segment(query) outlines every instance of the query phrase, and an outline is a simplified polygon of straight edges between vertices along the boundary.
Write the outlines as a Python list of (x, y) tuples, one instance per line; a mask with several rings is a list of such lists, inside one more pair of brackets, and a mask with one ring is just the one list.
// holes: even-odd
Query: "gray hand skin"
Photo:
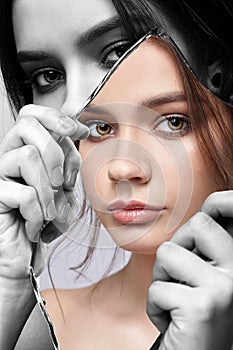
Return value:
[(157, 252), (157, 256), (153, 272), (153, 281), (149, 289), (147, 309), (149, 317), (152, 321), (164, 335), (159, 350), (230, 350), (233, 343), (233, 241), (233, 191), (215, 192), (207, 198), (200, 211), (178, 230), (171, 240), (161, 245)]
[[(46, 263), (48, 244), (43, 242), (48, 242), (57, 237), (64, 231), (58, 229), (53, 231), (51, 236), (45, 234), (42, 241), (38, 234), (45, 221), (53, 222), (54, 228), (61, 227), (65, 230), (68, 216), (67, 206), (72, 209), (72, 198), (74, 181), (81, 164), (81, 159), (70, 138), (78, 139), (88, 136), (88, 131), (86, 127), (77, 122), (72, 121), (69, 117), (54, 109), (33, 105), (29, 105), (22, 108), (14, 126), (3, 139), (0, 145), (0, 350), (13, 350), (21, 332), (31, 313), (36, 303), (29, 277), (29, 268), (32, 252), (32, 242), (37, 242), (37, 252), (34, 266), (36, 275), (40, 274)], [(64, 137), (62, 144), (58, 144), (51, 133)], [(54, 189), (58, 190), (58, 196), (54, 194)], [(36, 349), (35, 344), (31, 343), (32, 348)]]

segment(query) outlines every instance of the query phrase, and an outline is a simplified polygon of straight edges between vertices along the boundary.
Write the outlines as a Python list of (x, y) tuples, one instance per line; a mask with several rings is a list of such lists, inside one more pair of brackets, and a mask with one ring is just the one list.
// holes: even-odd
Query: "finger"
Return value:
[(59, 190), (55, 195), (55, 202), (57, 211), (57, 215), (55, 219), (51, 224), (49, 224), (42, 230), (41, 235), (43, 242), (48, 243), (58, 238), (62, 234), (68, 231), (77, 216), (78, 210), (79, 209), (78, 204), (73, 192), (64, 190)]
[(63, 186), (65, 189), (72, 190), (75, 186), (78, 173), (81, 166), (82, 160), (80, 155), (74, 144), (71, 140), (70, 138), (63, 138), (62, 142), (60, 144), (61, 147), (65, 156), (64, 167), (64, 181)]
[(191, 250), (195, 248), (203, 255), (208, 259), (212, 261), (215, 265), (228, 268), (228, 267), (233, 268), (233, 240), (231, 236), (214, 220), (209, 216), (203, 212), (198, 212), (186, 223), (178, 230), (170, 241), (185, 248)]
[(56, 142), (47, 130), (41, 125), (39, 121), (34, 118), (30, 117), (26, 118), (23, 118), (18, 122), (16, 126), (9, 131), (8, 136), (1, 145), (2, 152), (5, 153), (13, 149), (19, 148), (25, 145), (31, 145), (35, 147), (39, 152), (44, 163), (45, 168), (52, 183), (55, 187), (61, 186), (63, 182), (63, 172), (64, 156), (63, 152), (61, 148)]
[(83, 139), (89, 135), (89, 128), (85, 125), (81, 123), (77, 120), (75, 120), (60, 111), (53, 108), (37, 105), (31, 104), (23, 107), (20, 111), (17, 120), (23, 118), (33, 117), (39, 121), (46, 129), (60, 136), (71, 136), (76, 139)]
[(206, 213), (213, 218), (233, 237), (233, 191), (223, 191), (221, 192), (216, 192), (210, 195), (205, 201), (201, 209), (201, 211), (205, 212)]
[(43, 210), (44, 218), (47, 220), (53, 220), (56, 216), (56, 210), (54, 200), (54, 194), (42, 160), (38, 151), (34, 146), (28, 145), (19, 149), (13, 150), (7, 153), (2, 156), (1, 161), (0, 178), (6, 179), (13, 178), (20, 178), (22, 177), (26, 184), (35, 188), (37, 192), (42, 210)]
[(233, 218), (233, 191), (228, 191), (216, 192), (207, 197), (207, 198), (201, 208), (201, 210), (210, 216), (217, 219), (220, 216), (225, 217), (229, 217)]
[(35, 237), (42, 226), (44, 218), (43, 214), (36, 191), (33, 187), (27, 186), (13, 182), (0, 180), (0, 191), (1, 213), (4, 214), (9, 213), (13, 209), (19, 209), (20, 212), (23, 218), (26, 222), (30, 223), (30, 231), (26, 231), (28, 237), (32, 242), (36, 241)]
[(182, 247), (171, 242), (164, 242), (158, 249), (156, 255), (156, 260), (153, 271), (153, 281), (165, 281), (174, 280), (181, 281), (186, 284), (190, 286), (197, 287), (206, 284), (211, 283), (215, 276), (214, 270), (213, 266), (208, 264), (198, 256), (186, 249)]
[(148, 290), (147, 307), (147, 314), (151, 320), (162, 333), (164, 333), (168, 327), (171, 319), (169, 312), (181, 308), (190, 308), (189, 304), (192, 297), (193, 293), (190, 287), (182, 285), (176, 283), (168, 282), (157, 281), (152, 283)]

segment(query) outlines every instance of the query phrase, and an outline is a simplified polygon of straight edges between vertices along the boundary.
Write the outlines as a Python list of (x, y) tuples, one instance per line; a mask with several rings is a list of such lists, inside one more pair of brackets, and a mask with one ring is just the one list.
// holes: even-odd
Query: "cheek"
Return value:
[(103, 211), (103, 207), (113, 198), (109, 198), (108, 191), (110, 183), (107, 174), (107, 161), (109, 157), (107, 153), (108, 148), (107, 148), (100, 143), (94, 145), (86, 140), (82, 140), (84, 141), (80, 141), (79, 150), (82, 158), (82, 162), (81, 173), (83, 185), (88, 198), (91, 202), (92, 207), (96, 210)]
[(214, 178), (213, 173), (211, 173), (207, 163), (200, 152), (197, 145), (193, 142), (192, 144), (189, 144), (188, 148), (193, 169), (193, 186), (192, 201), (191, 203), (193, 208), (197, 207), (200, 208), (207, 196), (213, 192), (217, 191), (219, 189)]
[(195, 141), (191, 137), (186, 139), (184, 143), (186, 151), (186, 154), (182, 154), (184, 158), (177, 158), (177, 171), (179, 186), (176, 190), (175, 197), (170, 197), (175, 199), (170, 221), (168, 224), (168, 232), (176, 230), (198, 211), (209, 194), (217, 190), (216, 184), (212, 174), (210, 174), (207, 163), (203, 158)]

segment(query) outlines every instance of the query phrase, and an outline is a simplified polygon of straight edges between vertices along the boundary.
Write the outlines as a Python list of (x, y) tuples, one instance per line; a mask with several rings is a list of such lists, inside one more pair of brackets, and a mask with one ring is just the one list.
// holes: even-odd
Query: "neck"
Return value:
[(102, 280), (95, 289), (95, 293), (91, 296), (92, 303), (100, 305), (102, 302), (102, 309), (114, 305), (116, 306), (116, 312), (126, 312), (127, 309), (129, 313), (135, 313), (135, 309), (139, 312), (145, 312), (148, 289), (152, 280), (152, 273), (155, 259), (155, 255), (150, 255), (133, 253), (129, 262), (121, 271)]
[(130, 291), (132, 289), (134, 294), (141, 298), (143, 297), (146, 298), (147, 296), (148, 289), (151, 283), (152, 279), (152, 273), (155, 260), (155, 255), (149, 254), (146, 255), (142, 254), (132, 253), (131, 259), (126, 267), (121, 271), (124, 275), (124, 282), (127, 287)]
[(151, 283), (152, 279), (152, 275), (153, 267), (155, 259), (155, 255), (145, 255), (141, 254), (133, 253), (129, 262), (125, 268), (109, 278), (104, 282), (110, 282), (110, 287), (114, 292), (116, 300), (118, 300), (117, 305), (118, 309), (126, 310), (131, 311), (135, 314), (135, 305), (138, 312), (146, 311), (146, 304), (148, 289)]

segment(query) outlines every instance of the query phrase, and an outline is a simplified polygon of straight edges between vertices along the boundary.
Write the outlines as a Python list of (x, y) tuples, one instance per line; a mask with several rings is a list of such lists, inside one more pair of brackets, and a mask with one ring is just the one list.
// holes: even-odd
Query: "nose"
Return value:
[[(136, 184), (144, 184), (150, 181), (152, 173), (152, 171), (149, 152), (147, 148), (141, 144), (137, 138), (137, 130), (130, 126), (125, 126), (125, 138), (119, 138), (118, 140), (112, 141), (112, 147), (109, 143), (109, 149), (111, 149), (111, 157), (108, 163), (108, 176), (110, 180), (116, 183), (123, 181), (127, 181)], [(126, 140), (126, 138), (128, 132), (128, 136)]]
[(151, 177), (151, 172), (149, 167), (148, 164), (140, 162), (141, 164), (132, 160), (124, 158), (116, 158), (112, 160), (111, 159), (108, 170), (108, 176), (111, 181), (117, 184), (118, 183), (122, 181), (127, 181), (131, 183), (141, 185), (139, 184), (144, 184), (148, 183)]
[(100, 78), (98, 75), (88, 74), (85, 70), (85, 63), (76, 61), (71, 63), (67, 69), (66, 76), (66, 87), (64, 96), (61, 108), (61, 111), (71, 117), (74, 117), (84, 107), (90, 96), (97, 86), (98, 86)]
[(88, 92), (84, 92), (82, 89), (81, 84), (82, 86), (81, 80), (72, 76), (66, 83), (66, 91), (63, 103), (61, 109), (62, 112), (71, 117), (74, 117), (81, 109), (85, 103), (89, 95)]

